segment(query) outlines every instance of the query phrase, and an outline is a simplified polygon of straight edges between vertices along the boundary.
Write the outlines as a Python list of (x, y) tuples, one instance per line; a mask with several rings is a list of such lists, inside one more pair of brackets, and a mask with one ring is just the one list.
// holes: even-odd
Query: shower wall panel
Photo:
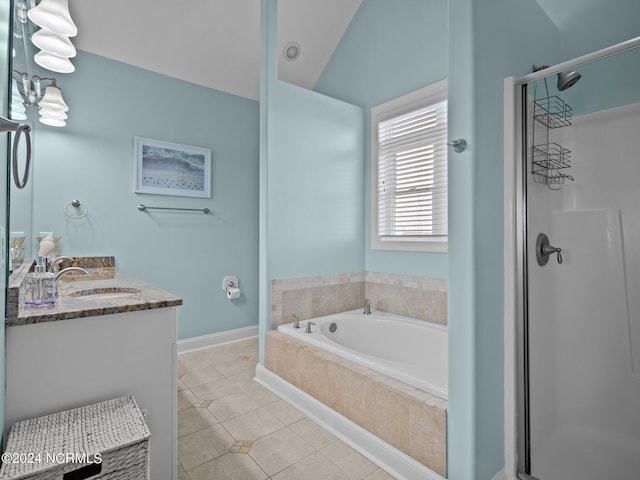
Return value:
[[(566, 479), (598, 480), (604, 478), (632, 479), (640, 469), (640, 417), (636, 414), (640, 400), (640, 219), (640, 163), (637, 152), (636, 139), (640, 130), (640, 103), (574, 118), (573, 125), (552, 133), (556, 141), (572, 151), (572, 165), (569, 172), (576, 180), (555, 191), (530, 181), (528, 186), (529, 238), (529, 323), (532, 474), (541, 480)], [(563, 263), (559, 264), (554, 254), (545, 267), (538, 266), (533, 253), (538, 232), (546, 232), (552, 245), (562, 248)]]

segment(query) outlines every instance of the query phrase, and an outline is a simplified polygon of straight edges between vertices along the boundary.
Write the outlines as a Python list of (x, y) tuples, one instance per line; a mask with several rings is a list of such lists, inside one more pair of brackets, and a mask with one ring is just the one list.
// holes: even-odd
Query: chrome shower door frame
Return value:
[(504, 284), (505, 288), (504, 313), (504, 332), (505, 346), (504, 350), (505, 414), (505, 472), (508, 479), (538, 480), (530, 474), (531, 462), (529, 412), (528, 318), (528, 266), (527, 183), (527, 85), (531, 82), (640, 46), (640, 37), (633, 39), (516, 79), (510, 76), (504, 80)]

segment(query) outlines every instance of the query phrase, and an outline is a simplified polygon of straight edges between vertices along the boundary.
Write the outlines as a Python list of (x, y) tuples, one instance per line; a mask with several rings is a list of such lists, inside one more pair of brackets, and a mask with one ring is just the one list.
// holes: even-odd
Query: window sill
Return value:
[(385, 241), (372, 238), (371, 250), (403, 251), (427, 252), (440, 253), (448, 253), (448, 242), (440, 240), (428, 241), (429, 240), (417, 241), (410, 240), (398, 241), (393, 240)]

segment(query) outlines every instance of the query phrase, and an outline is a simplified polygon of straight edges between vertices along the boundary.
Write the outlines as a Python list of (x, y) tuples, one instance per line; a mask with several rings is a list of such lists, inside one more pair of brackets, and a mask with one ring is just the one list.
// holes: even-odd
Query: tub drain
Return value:
[(333, 333), (337, 330), (337, 324), (334, 322), (330, 324), (329, 329), (330, 332)]

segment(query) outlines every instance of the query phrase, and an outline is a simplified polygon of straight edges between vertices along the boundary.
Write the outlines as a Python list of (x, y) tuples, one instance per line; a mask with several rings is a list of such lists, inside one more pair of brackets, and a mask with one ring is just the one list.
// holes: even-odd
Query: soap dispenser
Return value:
[(43, 271), (41, 276), (42, 300), (41, 302), (43, 306), (55, 304), (57, 294), (56, 287), (56, 276), (51, 270), (49, 263), (49, 259), (45, 257), (43, 260)]
[(47, 270), (46, 259), (43, 257), (38, 257), (34, 271), (27, 274), (24, 279), (21, 286), (24, 296), (24, 304), (27, 306), (32, 306), (36, 307), (53, 305), (55, 302), (55, 275)]

